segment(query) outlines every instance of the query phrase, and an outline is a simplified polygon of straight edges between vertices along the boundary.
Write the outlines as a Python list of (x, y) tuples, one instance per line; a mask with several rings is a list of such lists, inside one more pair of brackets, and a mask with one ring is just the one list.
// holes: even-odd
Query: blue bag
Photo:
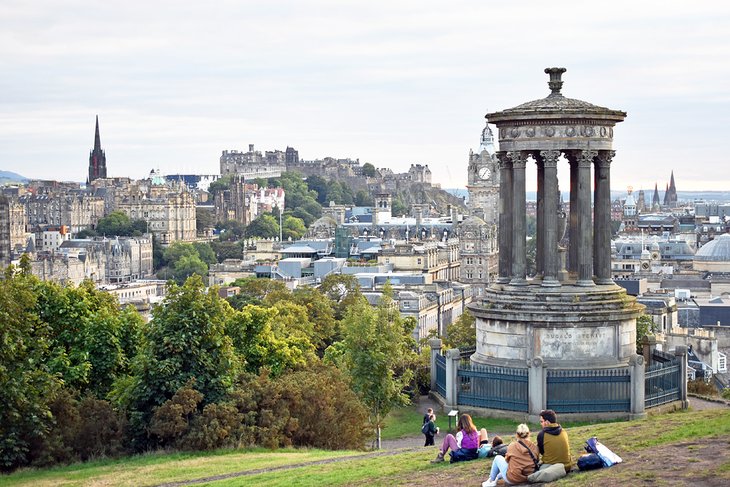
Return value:
[(595, 453), (589, 453), (583, 455), (578, 459), (577, 464), (580, 471), (584, 471), (603, 468), (603, 462), (599, 456)]

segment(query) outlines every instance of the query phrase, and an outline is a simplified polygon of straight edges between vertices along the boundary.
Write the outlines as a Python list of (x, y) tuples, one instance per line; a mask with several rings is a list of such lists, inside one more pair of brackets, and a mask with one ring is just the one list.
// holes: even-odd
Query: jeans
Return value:
[(498, 455), (494, 458), (491, 470), (489, 480), (496, 480), (500, 478), (504, 480), (505, 484), (510, 485), (510, 484), (507, 480), (508, 463), (502, 455)]

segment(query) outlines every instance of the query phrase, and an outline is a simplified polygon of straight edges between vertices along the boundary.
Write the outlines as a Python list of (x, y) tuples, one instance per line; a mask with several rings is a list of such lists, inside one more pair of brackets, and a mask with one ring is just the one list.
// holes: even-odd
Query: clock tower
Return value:
[(467, 186), (469, 197), (468, 206), (471, 214), (481, 217), (487, 224), (496, 224), (498, 220), (499, 182), (499, 173), (492, 130), (486, 125), (481, 134), (479, 153), (474, 153), (470, 149), (468, 169), (468, 182)]

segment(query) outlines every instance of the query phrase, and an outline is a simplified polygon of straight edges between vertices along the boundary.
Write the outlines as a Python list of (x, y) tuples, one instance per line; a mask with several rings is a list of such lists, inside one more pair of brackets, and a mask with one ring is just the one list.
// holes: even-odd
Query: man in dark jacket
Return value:
[(568, 435), (557, 422), (557, 414), (552, 410), (545, 410), (540, 413), (540, 421), (542, 429), (537, 436), (537, 443), (541, 458), (542, 464), (554, 464), (561, 463), (564, 465), (566, 473), (571, 470), (573, 463), (570, 451)]

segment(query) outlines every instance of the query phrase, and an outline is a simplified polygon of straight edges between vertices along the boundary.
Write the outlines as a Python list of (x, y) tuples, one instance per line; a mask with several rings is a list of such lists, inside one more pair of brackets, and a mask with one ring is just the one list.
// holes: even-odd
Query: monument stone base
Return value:
[(473, 363), (514, 367), (525, 367), (534, 357), (541, 357), (547, 367), (555, 369), (597, 368), (627, 366), (630, 357), (636, 353), (636, 320), (644, 308), (621, 287), (614, 284), (585, 287), (566, 282), (561, 287), (545, 287), (536, 282), (528, 282), (527, 286), (512, 286), (508, 284), (496, 284), (487, 289), (482, 301), (469, 306), (469, 310), (476, 318), (477, 351), (470, 357)]

